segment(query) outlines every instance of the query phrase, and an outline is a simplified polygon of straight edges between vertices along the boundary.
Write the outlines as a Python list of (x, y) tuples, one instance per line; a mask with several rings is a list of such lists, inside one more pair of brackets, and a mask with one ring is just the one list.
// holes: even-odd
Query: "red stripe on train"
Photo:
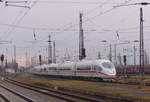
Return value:
[[(113, 77), (117, 77), (114, 75), (110, 75), (102, 72), (90, 71), (82, 71), (70, 70), (62, 70), (60, 71), (56, 70), (58, 71), (50, 70), (49, 71), (45, 71), (46, 72), (68, 72), (81, 73), (98, 73), (106, 76)], [(41, 71), (40, 69), (41, 72), (45, 72), (44, 71), (44, 70)]]
[(110, 75), (105, 73), (99, 72), (97, 72), (103, 75), (105, 75), (111, 77), (117, 77), (114, 75)]

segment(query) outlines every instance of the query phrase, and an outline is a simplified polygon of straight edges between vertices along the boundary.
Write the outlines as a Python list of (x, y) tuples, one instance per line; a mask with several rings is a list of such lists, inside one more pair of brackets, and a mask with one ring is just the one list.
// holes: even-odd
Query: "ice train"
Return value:
[(104, 79), (108, 79), (115, 78), (116, 76), (116, 70), (114, 64), (108, 60), (101, 59), (99, 60), (83, 60), (79, 62), (72, 62), (68, 61), (64, 63), (60, 64), (45, 64), (34, 67), (31, 71), (33, 74), (43, 75), (52, 76), (63, 77), (80, 78), (89, 78)]

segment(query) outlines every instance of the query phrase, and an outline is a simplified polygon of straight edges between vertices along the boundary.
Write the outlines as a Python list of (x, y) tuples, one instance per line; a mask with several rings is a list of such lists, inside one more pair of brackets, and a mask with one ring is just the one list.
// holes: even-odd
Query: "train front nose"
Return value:
[(107, 71), (111, 74), (116, 74), (116, 72), (115, 67), (112, 68)]
[(114, 65), (110, 62), (103, 62), (102, 65), (104, 70), (103, 71), (110, 77), (115, 77), (116, 75), (116, 71)]
[(113, 69), (107, 72), (109, 73), (107, 74), (112, 75), (116, 75), (116, 73), (115, 69)]

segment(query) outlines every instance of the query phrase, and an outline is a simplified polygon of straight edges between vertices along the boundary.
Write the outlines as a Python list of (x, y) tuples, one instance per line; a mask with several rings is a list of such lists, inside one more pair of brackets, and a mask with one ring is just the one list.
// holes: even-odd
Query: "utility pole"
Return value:
[(136, 65), (136, 48), (134, 44), (133, 48), (134, 58), (134, 65)]
[(116, 50), (117, 44), (114, 44), (114, 51), (115, 61), (114, 59), (115, 65), (117, 65), (117, 51)]
[(81, 60), (85, 58), (86, 56), (86, 52), (84, 46), (84, 37), (82, 25), (82, 18), (83, 14), (81, 12), (79, 15), (80, 20), (79, 25), (79, 31), (80, 29), (79, 34), (79, 60)]
[(149, 57), (146, 50), (144, 50), (144, 64), (149, 64)]
[(53, 41), (53, 63), (56, 63), (56, 52), (55, 45), (55, 41)]
[(13, 67), (15, 70), (16, 72), (17, 70), (17, 65), (18, 67), (16, 60), (16, 46), (14, 44), (14, 56)]
[(143, 37), (144, 39), (143, 34), (143, 12), (141, 7), (140, 9), (140, 71), (141, 75), (144, 75), (144, 44)]
[(64, 57), (65, 62), (66, 61), (70, 61), (71, 59), (68, 49), (66, 48), (65, 54)]
[(52, 50), (51, 41), (52, 43), (51, 39), (51, 35), (49, 35), (48, 45), (49, 43), (48, 48), (48, 63), (50, 63), (51, 65), (52, 61)]
[(14, 64), (16, 64), (16, 46), (14, 44)]
[(108, 60), (112, 61), (112, 54), (111, 43), (109, 47), (110, 47), (110, 57), (109, 55), (110, 59)]
[(120, 66), (122, 66), (122, 60), (120, 52), (117, 56), (119, 61), (118, 61)]
[(27, 50), (25, 54), (26, 58), (26, 69), (28, 66), (28, 55)]
[(5, 68), (9, 67), (8, 66), (7, 63), (7, 59), (5, 59)]
[(99, 50), (98, 55), (98, 59), (101, 59), (101, 54)]
[(6, 69), (8, 67), (7, 62), (8, 50), (6, 47), (6, 54), (5, 65)]

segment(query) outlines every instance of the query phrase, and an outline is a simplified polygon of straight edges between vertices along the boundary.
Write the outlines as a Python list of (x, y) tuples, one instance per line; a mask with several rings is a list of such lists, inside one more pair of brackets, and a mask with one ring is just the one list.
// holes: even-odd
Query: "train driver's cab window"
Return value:
[(100, 66), (94, 66), (94, 68), (93, 69), (99, 72), (103, 70), (102, 69)]
[(103, 67), (111, 69), (109, 68), (113, 68), (113, 64), (109, 62), (103, 62), (102, 65)]

